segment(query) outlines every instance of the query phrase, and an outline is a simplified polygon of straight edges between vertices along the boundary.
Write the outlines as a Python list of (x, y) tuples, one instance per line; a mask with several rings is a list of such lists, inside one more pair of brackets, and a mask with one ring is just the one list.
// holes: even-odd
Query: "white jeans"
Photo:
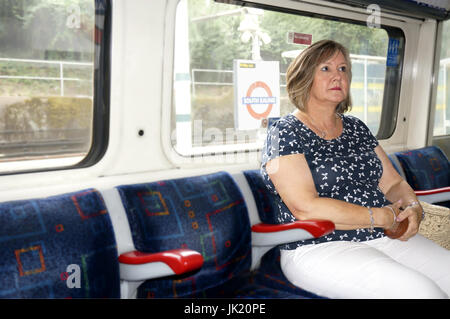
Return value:
[(405, 242), (390, 239), (386, 237), (365, 242), (336, 241), (312, 245), (302, 246), (294, 250), (281, 250), (281, 268), (287, 279), (295, 285), (321, 296), (332, 298), (363, 298), (367, 299), (378, 298), (446, 298), (450, 295), (450, 251), (418, 234)]

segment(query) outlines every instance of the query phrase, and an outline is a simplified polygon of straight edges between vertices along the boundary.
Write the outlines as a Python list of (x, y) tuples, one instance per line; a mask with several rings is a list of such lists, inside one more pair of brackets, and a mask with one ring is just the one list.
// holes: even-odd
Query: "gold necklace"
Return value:
[[(304, 114), (308, 117), (308, 120), (315, 130), (319, 132), (319, 137), (322, 137), (320, 138), (325, 139), (327, 132), (318, 128), (317, 126), (310, 116), (310, 115), (305, 112)], [(335, 117), (337, 120), (338, 116), (335, 112)]]

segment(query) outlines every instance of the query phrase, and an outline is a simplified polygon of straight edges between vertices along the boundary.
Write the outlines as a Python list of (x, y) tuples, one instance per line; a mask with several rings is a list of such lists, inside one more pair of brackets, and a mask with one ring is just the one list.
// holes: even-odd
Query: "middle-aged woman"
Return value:
[[(266, 186), (274, 195), (279, 207), (275, 217), (279, 224), (296, 220), (325, 219), (334, 222), (336, 228), (334, 232), (326, 236), (285, 245), (281, 247), (281, 267), (286, 277), (294, 284), (319, 295), (334, 298), (447, 298), (450, 293), (450, 252), (417, 233), (423, 213), (422, 207), (410, 186), (396, 172), (382, 148), (364, 123), (355, 117), (343, 114), (352, 106), (349, 91), (351, 79), (351, 63), (347, 49), (334, 41), (322, 40), (305, 49), (289, 66), (286, 76), (288, 93), (291, 101), (297, 108), (294, 112), (281, 118), (270, 127), (263, 153), (261, 170)], [(399, 223), (407, 219), (409, 225), (403, 235), (397, 239), (390, 239), (383, 231), (397, 228)]]

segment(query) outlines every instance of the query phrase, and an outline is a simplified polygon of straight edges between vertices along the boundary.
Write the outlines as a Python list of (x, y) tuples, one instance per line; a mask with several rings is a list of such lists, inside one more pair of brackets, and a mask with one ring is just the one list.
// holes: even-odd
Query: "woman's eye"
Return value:
[(321, 69), (321, 71), (328, 71), (328, 67), (327, 66), (323, 66)]
[(342, 72), (346, 72), (346, 67), (344, 66), (342, 66), (338, 69)]

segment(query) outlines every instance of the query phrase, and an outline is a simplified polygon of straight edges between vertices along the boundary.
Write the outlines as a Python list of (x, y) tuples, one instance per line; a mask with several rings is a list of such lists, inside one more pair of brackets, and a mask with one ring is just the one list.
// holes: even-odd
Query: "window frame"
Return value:
[(436, 108), (437, 97), (439, 82), (440, 61), (441, 55), (442, 46), (443, 28), (445, 22), (450, 20), (444, 20), (438, 22), (437, 27), (435, 44), (436, 43), (434, 59), (433, 76), (434, 81), (433, 81), (432, 85), (430, 101), (430, 111), (428, 120), (427, 125), (427, 134), (426, 145), (434, 145), (440, 147), (444, 152), (448, 156), (450, 156), (450, 149), (449, 144), (450, 138), (450, 134), (440, 135), (434, 135), (435, 116)]
[[(111, 44), (112, 12), (112, 0), (93, 0), (95, 7), (95, 16), (94, 23), (103, 27), (99, 45), (94, 45), (93, 104), (92, 131), (90, 148), (82, 160), (74, 164), (68, 165), (37, 167), (33, 167), (32, 163), (40, 160), (32, 159), (27, 162), (32, 168), (20, 170), (0, 171), (0, 176), (14, 175), (27, 173), (46, 172), (90, 167), (97, 163), (105, 154), (108, 147), (109, 141), (110, 107), (110, 82), (111, 60)], [(100, 3), (104, 8), (103, 14), (98, 14), (98, 7)], [(99, 20), (99, 16), (103, 17), (103, 24)], [(51, 158), (51, 162), (59, 160)]]
[[(402, 45), (399, 51), (399, 62), (398, 69), (389, 71), (391, 76), (388, 76), (388, 67), (386, 68), (385, 89), (383, 96), (380, 124), (376, 137), (380, 140), (386, 140), (393, 136), (398, 125), (398, 118), (400, 110), (401, 90), (403, 79), (403, 70), (406, 58), (405, 54), (406, 44), (406, 36), (404, 30), (399, 26), (394, 26), (382, 23), (379, 27), (387, 32), (389, 39), (393, 38), (401, 41)], [(351, 18), (345, 18), (338, 16), (347, 10), (337, 10), (341, 11), (335, 16), (320, 12), (320, 13), (302, 10), (297, 8), (283, 7), (271, 4), (266, 4), (264, 0), (257, 2), (250, 2), (243, 0), (214, 0), (214, 2), (256, 8), (284, 13), (336, 21), (366, 26), (366, 20), (359, 20)], [(177, 162), (185, 162), (187, 158), (194, 159), (200, 157), (212, 157), (220, 155), (250, 153), (255, 152), (260, 152), (261, 148), (256, 146), (252, 143), (238, 144), (230, 145), (214, 146), (219, 150), (214, 152), (200, 151), (187, 155), (181, 154), (174, 148), (169, 135), (168, 140), (171, 158), (175, 157)], [(173, 96), (170, 101), (169, 122), (169, 131), (175, 128), (171, 126), (170, 119), (173, 115)], [(388, 16), (387, 19), (390, 21), (395, 19), (404, 22), (412, 19), (406, 18)], [(176, 16), (176, 9), (180, 0), (175, 1), (174, 16)], [(175, 26), (173, 26), (173, 36), (172, 40), (175, 41), (176, 36), (175, 31)], [(173, 66), (175, 61), (172, 61), (171, 76), (173, 77), (174, 71)], [(171, 94), (173, 93), (174, 83), (171, 79)], [(390, 103), (389, 96), (393, 96), (394, 103)], [(362, 14), (367, 18), (369, 16), (367, 12)], [(364, 12), (362, 9), (356, 14)], [(172, 59), (174, 59), (174, 54), (172, 51)], [(319, 5), (311, 5), (315, 8)], [(354, 13), (356, 12), (348, 11)]]

